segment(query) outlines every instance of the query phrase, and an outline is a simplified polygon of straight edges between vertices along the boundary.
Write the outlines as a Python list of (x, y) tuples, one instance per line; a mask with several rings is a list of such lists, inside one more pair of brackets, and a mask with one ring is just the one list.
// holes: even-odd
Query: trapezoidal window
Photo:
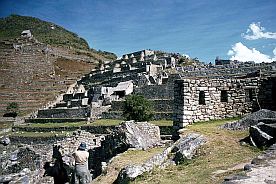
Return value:
[(246, 100), (245, 98), (246, 102), (250, 102), (253, 101), (253, 89), (246, 89), (245, 92), (245, 96)]
[(221, 96), (220, 101), (223, 102), (228, 102), (228, 92), (225, 90), (221, 90)]
[(199, 94), (199, 105), (205, 105), (205, 92), (204, 91), (200, 91)]

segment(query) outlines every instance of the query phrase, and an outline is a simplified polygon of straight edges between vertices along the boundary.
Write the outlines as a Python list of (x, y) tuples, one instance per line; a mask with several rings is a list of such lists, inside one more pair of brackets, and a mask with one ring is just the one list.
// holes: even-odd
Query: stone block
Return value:
[(197, 90), (200, 91), (207, 91), (208, 89), (208, 87), (197, 87)]
[(192, 116), (194, 112), (195, 111), (190, 111), (186, 110), (188, 111), (184, 111), (184, 115), (188, 115)]

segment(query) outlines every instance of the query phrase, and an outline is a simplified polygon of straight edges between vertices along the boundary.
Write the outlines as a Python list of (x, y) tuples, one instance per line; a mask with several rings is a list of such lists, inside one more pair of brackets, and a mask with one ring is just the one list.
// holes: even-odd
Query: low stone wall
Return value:
[(33, 119), (25, 119), (25, 122), (28, 123), (59, 123), (70, 122), (74, 122), (87, 121), (87, 118), (35, 118)]
[(115, 128), (115, 126), (82, 126), (81, 129), (93, 134), (110, 134), (110, 132), (112, 132)]
[(15, 125), (24, 123), (25, 121), (26, 120), (22, 117), (14, 117), (16, 118), (10, 117), (0, 117), (0, 123), (11, 123)]
[(90, 107), (84, 107), (80, 108), (71, 108), (65, 109), (67, 108), (61, 109), (56, 108), (54, 109), (49, 109), (39, 110), (38, 113), (37, 117), (40, 118), (83, 118), (90, 117), (91, 111)]
[(15, 136), (9, 136), (9, 138), (14, 145), (15, 143), (22, 144), (29, 144), (27, 145), (34, 144), (52, 144), (56, 142), (56, 141), (60, 141), (66, 138), (66, 136), (53, 136), (49, 137), (51, 136), (43, 137), (31, 137)]
[(123, 119), (123, 115), (122, 117), (123, 112), (121, 111), (110, 111), (108, 112), (103, 112), (101, 116), (102, 119)]
[[(101, 118), (106, 119), (124, 119), (122, 115), (124, 113), (121, 111), (111, 111), (107, 112), (103, 112)], [(173, 112), (154, 112), (153, 117), (152, 119), (155, 120), (172, 120), (173, 114)]]
[[(154, 111), (159, 112), (165, 112), (172, 111), (173, 107), (173, 100), (171, 99), (151, 99), (149, 100), (153, 107)], [(123, 111), (124, 105), (124, 101), (112, 101), (111, 108), (112, 109), (116, 109), (116, 111)]]
[(75, 126), (73, 126), (69, 127), (71, 126), (61, 127), (46, 127), (48, 128), (42, 127), (36, 127), (20, 126), (16, 126), (12, 128), (12, 131), (16, 131), (33, 132), (44, 132), (59, 131), (57, 132), (66, 131), (72, 131), (77, 130), (80, 128)]

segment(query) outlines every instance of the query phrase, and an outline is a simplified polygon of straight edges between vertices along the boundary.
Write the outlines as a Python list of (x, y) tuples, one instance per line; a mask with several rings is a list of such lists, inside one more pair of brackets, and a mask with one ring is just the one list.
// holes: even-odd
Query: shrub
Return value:
[(152, 104), (145, 98), (141, 95), (131, 95), (126, 98), (123, 111), (123, 116), (124, 116), (126, 120), (145, 121), (149, 121), (152, 117), (153, 116), (152, 109)]
[(11, 104), (10, 102), (6, 108), (6, 113), (2, 116), (7, 117), (16, 117), (18, 114), (18, 110), (19, 108), (17, 103), (15, 102), (11, 102)]

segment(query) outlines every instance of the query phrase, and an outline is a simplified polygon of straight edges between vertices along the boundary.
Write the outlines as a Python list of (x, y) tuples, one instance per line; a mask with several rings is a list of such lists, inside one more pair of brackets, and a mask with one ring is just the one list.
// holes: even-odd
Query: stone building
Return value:
[(28, 38), (29, 39), (33, 37), (33, 35), (32, 35), (30, 30), (24, 30), (23, 32), (22, 30), (21, 37), (24, 38)]
[(184, 127), (188, 124), (199, 121), (206, 121), (214, 119), (219, 119), (242, 116), (262, 108), (268, 108), (266, 109), (276, 110), (276, 72), (271, 76), (244, 78), (217, 79), (196, 78), (192, 79), (184, 78), (175, 81), (174, 90), (174, 115), (173, 117), (174, 125), (180, 127)]

